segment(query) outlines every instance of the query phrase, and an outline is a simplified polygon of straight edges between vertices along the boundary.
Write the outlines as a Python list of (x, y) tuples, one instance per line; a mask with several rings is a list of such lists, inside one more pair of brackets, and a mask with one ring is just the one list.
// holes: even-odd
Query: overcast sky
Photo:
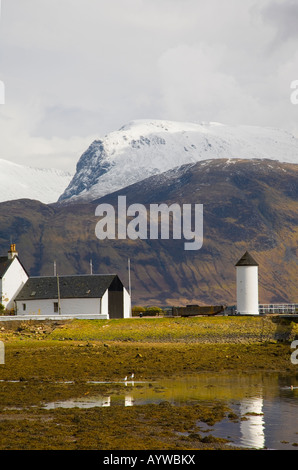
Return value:
[(5, 104), (0, 106), (0, 158), (31, 166), (54, 167), (73, 171), (81, 154), (95, 138), (99, 138), (132, 120), (145, 118), (184, 121), (217, 121), (228, 124), (245, 124), (280, 127), (298, 135), (298, 107), (290, 102), (290, 83), (298, 78), (298, 0), (38, 0), (2, 0), (0, 31), (0, 78), (5, 84)]

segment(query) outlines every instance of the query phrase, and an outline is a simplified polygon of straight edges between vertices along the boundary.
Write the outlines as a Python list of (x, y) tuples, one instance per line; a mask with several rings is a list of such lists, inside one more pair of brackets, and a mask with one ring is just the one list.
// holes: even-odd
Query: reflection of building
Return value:
[(75, 407), (87, 409), (97, 407), (109, 407), (113, 405), (113, 404), (118, 405), (120, 400), (120, 404), (126, 407), (134, 405), (134, 398), (130, 395), (126, 395), (120, 399), (115, 397), (111, 398), (110, 396), (101, 396), (91, 397), (93, 396), (84, 397), (80, 399), (68, 400), (60, 402), (53, 402), (46, 405), (46, 409), (65, 408), (75, 408)]
[(110, 397), (106, 397), (102, 398), (102, 399), (99, 405), (97, 406), (105, 407), (109, 407), (111, 405), (111, 401)]
[(3, 342), (1, 340), (0, 342), (0, 364), (5, 364), (5, 347)]
[(133, 398), (129, 395), (130, 396), (125, 396), (125, 405), (126, 407), (131, 406), (133, 406), (134, 402)]
[(241, 423), (240, 428), (242, 436), (241, 443), (242, 445), (259, 449), (264, 448), (265, 442), (265, 432), (263, 412), (263, 398), (252, 398), (250, 399), (244, 399), (241, 403), (240, 407), (241, 419)]

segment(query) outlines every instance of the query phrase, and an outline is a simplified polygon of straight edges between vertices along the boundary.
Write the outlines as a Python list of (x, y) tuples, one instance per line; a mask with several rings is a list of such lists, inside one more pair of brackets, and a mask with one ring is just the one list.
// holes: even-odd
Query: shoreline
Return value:
[[(231, 371), (242, 374), (257, 372), (269, 373), (273, 372), (296, 373), (297, 367), (290, 362), (291, 349), (290, 341), (296, 338), (297, 324), (290, 322), (263, 321), (257, 320), (228, 320), (223, 317), (219, 319), (168, 319), (94, 322), (77, 320), (59, 323), (28, 323), (7, 328), (0, 323), (0, 339), (5, 345), (5, 364), (0, 366), (0, 450), (29, 450), (139, 450), (166, 449), (171, 450), (200, 449), (213, 450), (234, 448), (227, 442), (203, 434), (196, 423), (201, 422), (217, 422), (230, 414), (233, 419), (231, 412), (225, 405), (217, 402), (206, 404), (186, 403), (182, 406), (175, 406), (167, 402), (126, 408), (115, 406), (109, 408), (79, 409), (44, 409), (45, 403), (83, 397), (91, 393), (106, 394), (111, 393), (111, 384), (90, 382), (99, 381), (112, 381), (133, 373), (138, 381), (153, 381), (158, 378), (183, 377), (200, 373), (211, 372), (218, 373)], [(112, 384), (113, 392), (120, 393), (122, 384)], [(122, 331), (122, 340), (118, 339)]]

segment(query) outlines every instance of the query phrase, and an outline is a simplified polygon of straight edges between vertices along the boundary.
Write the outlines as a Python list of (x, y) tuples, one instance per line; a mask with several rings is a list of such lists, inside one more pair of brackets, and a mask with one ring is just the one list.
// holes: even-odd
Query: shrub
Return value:
[(132, 309), (132, 315), (135, 316), (139, 316), (140, 313), (143, 313), (144, 315), (145, 309), (145, 308), (141, 306), (134, 306)]
[(154, 316), (158, 315), (162, 313), (162, 309), (158, 307), (149, 307), (147, 308), (146, 309), (145, 314), (149, 316)]

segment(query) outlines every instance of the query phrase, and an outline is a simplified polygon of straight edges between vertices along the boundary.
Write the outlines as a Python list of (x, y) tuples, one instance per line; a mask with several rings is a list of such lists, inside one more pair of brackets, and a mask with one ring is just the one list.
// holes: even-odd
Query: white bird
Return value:
[(130, 377), (130, 379), (133, 379), (134, 377), (134, 373), (132, 373)]
[(125, 383), (127, 380), (127, 375), (124, 379)]

